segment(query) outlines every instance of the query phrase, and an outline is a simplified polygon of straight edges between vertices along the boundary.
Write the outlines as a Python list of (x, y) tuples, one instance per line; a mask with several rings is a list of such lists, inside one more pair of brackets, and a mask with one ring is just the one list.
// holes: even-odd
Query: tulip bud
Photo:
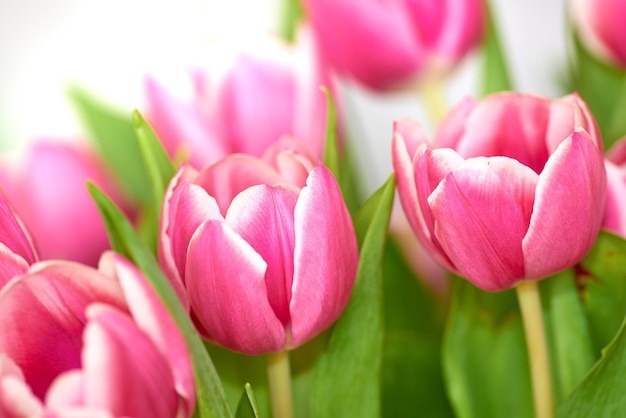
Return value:
[(574, 19), (583, 41), (598, 57), (622, 68), (626, 68), (626, 27), (623, 22), (626, 15), (626, 0), (573, 0), (573, 7)]
[(606, 173), (604, 168), (602, 143), (596, 123), (584, 102), (576, 94), (553, 100), (533, 95), (499, 93), (480, 101), (467, 100), (455, 108), (442, 123), (433, 142), (429, 141), (418, 123), (409, 120), (397, 122), (394, 129), (393, 164), (397, 176), (399, 197), (411, 225), (421, 243), (437, 262), (463, 276), (484, 290), (497, 291), (513, 287), (518, 281), (541, 279), (577, 263), (593, 245), (600, 227), (606, 200)]
[(169, 185), (162, 213), (159, 253), (160, 262), (204, 337), (229, 349), (249, 354), (281, 351), (299, 346), (332, 324), (339, 316), (347, 304), (355, 277), (358, 259), (357, 246), (352, 223), (338, 186), (331, 172), (319, 163), (313, 163), (304, 155), (280, 147), (261, 159), (238, 154), (227, 157), (198, 171), (183, 165)]
[(451, 68), (479, 43), (482, 35), (484, 22), (482, 0), (442, 0), (436, 1), (422, 0), (369, 1), (347, 0), (305, 0), (305, 5), (324, 57), (338, 72), (349, 76), (368, 87), (378, 90), (387, 90), (408, 84), (417, 77), (429, 71), (445, 71)]

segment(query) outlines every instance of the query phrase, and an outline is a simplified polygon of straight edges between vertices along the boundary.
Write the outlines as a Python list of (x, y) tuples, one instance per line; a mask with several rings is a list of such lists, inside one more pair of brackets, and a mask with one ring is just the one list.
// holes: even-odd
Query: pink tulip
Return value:
[(626, 69), (626, 25), (624, 25), (624, 17), (626, 17), (626, 0), (573, 0), (573, 7), (574, 17), (583, 40), (589, 48), (601, 58)]
[(25, 273), (28, 269), (38, 258), (36, 251), (33, 246), (32, 240), (21, 221), (15, 213), (4, 192), (0, 188), (0, 290), (11, 279), (15, 276)]
[(191, 93), (184, 97), (177, 96), (154, 76), (147, 77), (145, 83), (147, 103), (147, 117), (167, 150), (172, 156), (182, 153), (193, 167), (200, 168), (231, 153), (244, 153), (260, 157), (270, 145), (284, 136), (298, 137), (320, 157), (323, 150), (326, 122), (326, 97), (320, 88), (323, 84), (330, 87), (330, 81), (326, 76), (322, 63), (317, 59), (315, 46), (307, 31), (302, 29), (296, 46), (287, 46), (272, 38), (267, 40), (259, 50), (242, 50), (221, 78), (214, 72), (195, 70), (187, 80)]
[(87, 181), (92, 181), (120, 202), (120, 194), (102, 163), (95, 154), (83, 147), (67, 143), (47, 141), (37, 141), (27, 151), (24, 160), (18, 162), (16, 169), (4, 174), (3, 184), (17, 211), (31, 232), (42, 259), (65, 259), (95, 266), (103, 251), (110, 248), (104, 224), (97, 208), (89, 194), (86, 185)]
[[(191, 417), (195, 404), (195, 396), (190, 359), (183, 340), (173, 321), (146, 280), (133, 265), (113, 253), (105, 253), (101, 261), (101, 271), (83, 265), (62, 261), (52, 261), (35, 264), (28, 273), (13, 280), (0, 293), (0, 354), (0, 388), (9, 389), (13, 395), (0, 398), (0, 416), (22, 417), (41, 416), (110, 416)], [(32, 411), (45, 411), (45, 415), (14, 412), (22, 405)]]
[(324, 57), (337, 71), (352, 77), (364, 85), (377, 90), (386, 90), (407, 84), (432, 69), (444, 71), (452, 67), (472, 49), (477, 46), (481, 38), (484, 24), (482, 0), (398, 0), (388, 1), (330, 0), (305, 0), (305, 5)]
[(162, 216), (159, 255), (161, 264), (194, 318), (200, 332), (204, 337), (229, 349), (249, 354), (257, 354), (294, 348), (309, 340), (334, 322), (346, 306), (355, 277), (358, 259), (357, 246), (352, 224), (337, 183), (329, 170), (319, 163), (312, 163), (304, 154), (287, 150), (284, 144), (261, 159), (239, 154), (227, 157), (198, 171), (188, 166), (182, 166), (168, 187)]
[(600, 227), (606, 199), (606, 175), (604, 167), (602, 143), (597, 126), (584, 102), (576, 94), (554, 100), (532, 95), (503, 93), (493, 95), (479, 102), (469, 99), (457, 106), (443, 122), (433, 142), (429, 142), (418, 123), (407, 120), (396, 123), (394, 130), (393, 163), (397, 177), (399, 197), (412, 227), (421, 243), (437, 262), (463, 276), (482, 289), (496, 291), (512, 287), (520, 280), (541, 279), (577, 263), (586, 253), (594, 242)]

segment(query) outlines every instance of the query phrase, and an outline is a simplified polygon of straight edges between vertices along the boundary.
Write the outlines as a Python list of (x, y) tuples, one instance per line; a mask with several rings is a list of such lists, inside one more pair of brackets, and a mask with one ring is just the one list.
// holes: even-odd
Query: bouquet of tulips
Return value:
[[(270, 35), (252, 49), (239, 51), (220, 74), (198, 67), (186, 69), (187, 94), (181, 95), (154, 72), (145, 76), (145, 102), (131, 113), (109, 107), (79, 86), (69, 92), (90, 141), (75, 144), (36, 139), (20, 161), (0, 167), (0, 418), (233, 417), (615, 417), (626, 411), (626, 74), (626, 0), (574, 0), (567, 2), (571, 61), (561, 80), (562, 98), (517, 91), (506, 64), (507, 60), (488, 0), (395, 1), (307, 0), (287, 2), (283, 40)], [(361, 141), (351, 133), (350, 103), (343, 88), (348, 82), (381, 97), (413, 92), (429, 116), (399, 116), (387, 130), (392, 171), (374, 193), (364, 193), (354, 155)], [(451, 76), (469, 54), (480, 56), (479, 93), (448, 104), (441, 92)]]

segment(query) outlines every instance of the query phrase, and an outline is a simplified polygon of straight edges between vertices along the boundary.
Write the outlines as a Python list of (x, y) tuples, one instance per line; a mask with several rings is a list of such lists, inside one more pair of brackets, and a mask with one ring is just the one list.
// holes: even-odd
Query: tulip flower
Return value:
[(16, 215), (4, 192), (0, 189), (0, 290), (12, 277), (25, 273), (28, 269), (30, 265), (37, 261), (38, 257), (30, 236), (20, 219)]
[(613, 144), (607, 155), (605, 162), (607, 177), (607, 197), (605, 214), (602, 227), (608, 230), (623, 237), (626, 237), (626, 137)]
[(355, 277), (358, 259), (357, 248), (353, 227), (339, 188), (331, 172), (320, 163), (313, 163), (303, 153), (290, 151), (284, 146), (271, 152), (263, 159), (237, 154), (222, 159), (198, 171), (187, 165), (181, 167), (169, 185), (162, 213), (159, 252), (160, 262), (204, 337), (229, 349), (253, 355), (295, 348), (312, 338), (334, 322), (347, 304)]
[[(109, 416), (191, 417), (195, 404), (195, 396), (190, 359), (182, 336), (164, 307), (141, 273), (124, 259), (112, 253), (104, 253), (99, 271), (87, 266), (64, 261), (51, 261), (34, 264), (26, 274), (12, 280), (0, 293), (0, 387), (13, 395), (0, 396), (0, 416)], [(43, 415), (31, 411), (45, 411)]]
[(320, 89), (323, 85), (331, 87), (322, 63), (318, 60), (312, 38), (304, 28), (295, 46), (287, 46), (274, 39), (268, 39), (254, 50), (242, 49), (220, 79), (217, 69), (195, 70), (184, 82), (188, 89), (184, 94), (175, 94), (174, 90), (154, 76), (148, 76), (145, 81), (147, 117), (158, 136), (171, 156), (183, 154), (194, 168), (200, 168), (231, 153), (244, 153), (261, 157), (268, 147), (283, 136), (299, 137), (316, 155), (321, 156), (325, 138), (326, 116), (326, 97)]
[(96, 266), (102, 252), (109, 248), (105, 227), (98, 210), (91, 198), (86, 187), (87, 181), (92, 181), (112, 195), (116, 201), (121, 201), (121, 194), (100, 160), (89, 150), (75, 144), (38, 140), (28, 149), (23, 160), (17, 162), (16, 168), (3, 174), (3, 184), (9, 197), (20, 215), (31, 232), (42, 259), (64, 259)]
[(499, 93), (480, 101), (468, 99), (456, 107), (442, 123), (433, 142), (429, 141), (418, 123), (407, 120), (396, 123), (394, 130), (393, 163), (397, 177), (399, 197), (408, 219), (419, 240), (435, 260), (445, 267), (465, 277), (478, 287), (492, 292), (513, 287), (518, 281), (541, 279), (577, 263), (594, 243), (602, 221), (606, 197), (606, 175), (604, 167), (602, 143), (597, 126), (585, 103), (576, 94), (553, 100), (538, 96), (509, 93)]
[(351, 77), (366, 86), (378, 90), (387, 90), (408, 84), (419, 76), (431, 71), (444, 71), (454, 66), (471, 50), (478, 45), (482, 35), (484, 21), (482, 0), (447, 0), (435, 1), (417, 0), (375, 1), (339, 0), (305, 0), (304, 4), (316, 35), (324, 58), (340, 73)]
[(600, 58), (620, 67), (626, 69), (626, 27), (623, 22), (626, 11), (626, 0), (573, 0), (574, 19), (578, 27), (582, 39), (589, 48)]

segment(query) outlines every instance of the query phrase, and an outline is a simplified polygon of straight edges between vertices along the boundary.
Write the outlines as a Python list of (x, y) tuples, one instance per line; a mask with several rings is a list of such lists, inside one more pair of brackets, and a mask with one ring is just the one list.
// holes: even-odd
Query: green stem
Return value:
[(430, 118), (435, 128), (437, 127), (446, 114), (447, 110), (447, 105), (441, 76), (434, 76), (432, 77), (428, 77), (420, 86), (419, 92), (423, 100)]
[(553, 418), (553, 400), (549, 358), (542, 313), (540, 296), (537, 281), (531, 280), (522, 280), (516, 287), (517, 294), (521, 312), (528, 350), (536, 418)]
[(290, 362), (289, 357), (289, 352), (285, 350), (277, 353), (267, 353), (267, 364), (269, 387), (273, 416), (275, 418), (293, 418), (293, 412), (291, 388)]

